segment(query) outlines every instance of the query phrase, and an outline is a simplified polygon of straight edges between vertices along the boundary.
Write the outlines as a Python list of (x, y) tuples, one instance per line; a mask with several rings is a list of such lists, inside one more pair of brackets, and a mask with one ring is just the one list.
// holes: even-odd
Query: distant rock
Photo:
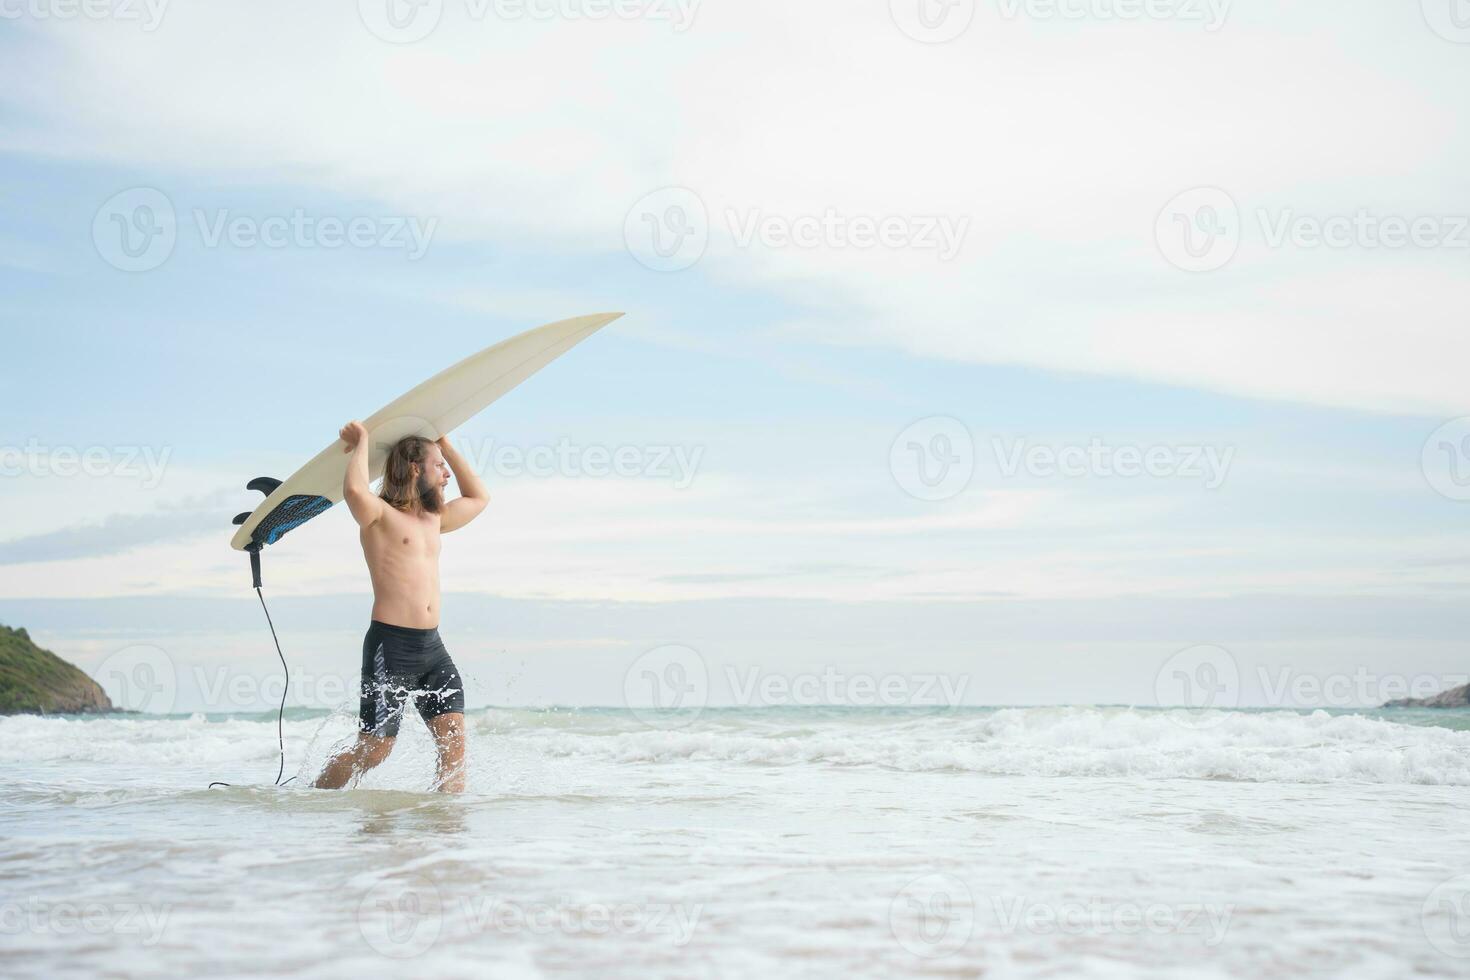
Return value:
[(1385, 703), (1383, 708), (1402, 707), (1452, 708), (1470, 707), (1470, 683), (1438, 693), (1430, 697), (1421, 699), (1407, 698), (1392, 700)]
[(35, 645), (25, 630), (0, 626), (0, 714), (39, 713), (107, 712), (114, 710), (110, 700), (100, 686), (84, 672), (50, 652)]

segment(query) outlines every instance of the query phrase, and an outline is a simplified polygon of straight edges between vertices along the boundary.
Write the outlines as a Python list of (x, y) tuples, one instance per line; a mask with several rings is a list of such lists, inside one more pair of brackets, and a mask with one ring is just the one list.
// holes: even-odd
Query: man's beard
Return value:
[(430, 473), (422, 473), (418, 478), (416, 485), (420, 504), (425, 511), (431, 513), (439, 513), (443, 505), (442, 487)]

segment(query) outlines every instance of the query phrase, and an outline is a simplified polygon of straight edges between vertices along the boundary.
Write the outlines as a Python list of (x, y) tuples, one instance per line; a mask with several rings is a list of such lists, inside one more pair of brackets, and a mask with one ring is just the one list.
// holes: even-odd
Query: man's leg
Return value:
[(360, 731), (355, 745), (331, 758), (313, 786), (317, 788), (336, 789), (343, 787), (355, 776), (359, 776), (387, 759), (392, 750), (395, 741), (395, 737), (379, 737)]
[(394, 652), (388, 647), (394, 640), (393, 633), (374, 621), (366, 633), (363, 646), (362, 675), (359, 709), (359, 732), (354, 745), (332, 757), (313, 785), (317, 788), (336, 789), (346, 785), (349, 781), (383, 762), (391, 753), (399, 727), (408, 687), (391, 673), (389, 661)]
[(464, 714), (454, 711), (425, 719), (429, 729), (434, 738), (438, 755), (435, 789), (440, 792), (458, 793), (463, 792), (465, 784), (465, 764)]
[(434, 788), (440, 792), (463, 793), (465, 782), (465, 758), (464, 689), (458, 670), (435, 632), (434, 658), (429, 670), (420, 680), (420, 690), (427, 692), (417, 698), (417, 708), (435, 740), (438, 758)]

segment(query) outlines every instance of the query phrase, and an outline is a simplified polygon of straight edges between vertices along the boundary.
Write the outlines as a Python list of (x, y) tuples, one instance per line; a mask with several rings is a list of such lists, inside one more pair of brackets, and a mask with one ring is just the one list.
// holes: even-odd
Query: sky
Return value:
[[(573, 315), (619, 309), (627, 314), (454, 433), (493, 488), (486, 516), (444, 541), (444, 632), (479, 704), (632, 704), (639, 677), (694, 677), (698, 703), (779, 703), (798, 678), (821, 699), (865, 705), (861, 680), (892, 681), (898, 703), (937, 676), (965, 703), (1189, 703), (1169, 678), (1229, 675), (1228, 703), (1341, 707), (1382, 702), (1401, 681), (1434, 691), (1464, 676), (1470, 482), (1470, 135), (1463, 124), (1470, 17), (1451, 0), (1396, 4), (1090, 0), (825, 2), (378, 0), (334, 4), (0, 1), (0, 315), (8, 363), (0, 438), (0, 622), (23, 627), (113, 691), (145, 661), (177, 688), (149, 710), (246, 710), (272, 698), (219, 694), (221, 677), (262, 687), (278, 666), (240, 554), (228, 548), (231, 515), (254, 506), (250, 477), (284, 477), (334, 439), (336, 431), (460, 358), (524, 329)], [(348, 702), (371, 593), (349, 514), (336, 507), (265, 553), (267, 593), (298, 676), (342, 680), (292, 692), (297, 704)]]

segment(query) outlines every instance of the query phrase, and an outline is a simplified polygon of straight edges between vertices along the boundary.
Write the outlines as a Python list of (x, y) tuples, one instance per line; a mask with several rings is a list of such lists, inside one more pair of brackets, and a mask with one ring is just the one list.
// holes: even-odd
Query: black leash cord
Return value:
[[(278, 774), (274, 785), (279, 786), (285, 785), (294, 780), (295, 776), (282, 782), (284, 771), (284, 751), (283, 722), (284, 708), (289, 687), (289, 668), (283, 653), (260, 586), (256, 585), (255, 590), (262, 606), (285, 676), (281, 700), (278, 710), (278, 743), (280, 754)], [(229, 787), (233, 785), (225, 782), (217, 781), (210, 783), (208, 788), (219, 786)]]

